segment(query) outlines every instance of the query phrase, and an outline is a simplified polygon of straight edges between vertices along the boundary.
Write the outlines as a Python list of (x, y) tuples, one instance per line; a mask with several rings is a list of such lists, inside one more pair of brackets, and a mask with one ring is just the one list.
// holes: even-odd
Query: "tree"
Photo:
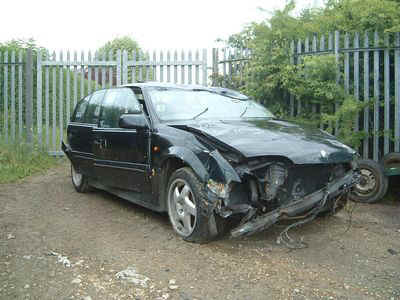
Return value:
[[(143, 60), (148, 60), (149, 56), (143, 52), (139, 45), (135, 40), (128, 36), (124, 36), (122, 37), (118, 37), (106, 43), (100, 48), (97, 51), (97, 55), (101, 60), (104, 56), (108, 61), (110, 53), (112, 53), (112, 59), (117, 60), (117, 51), (121, 49), (121, 55), (124, 50), (128, 51), (127, 52), (127, 57), (129, 61), (136, 60), (136, 61)], [(149, 68), (139, 67), (143, 70), (140, 73), (139, 68), (136, 68), (135, 77), (140, 80), (144, 80), (144, 78), (153, 78), (153, 72)], [(134, 81), (132, 77), (132, 72), (128, 72), (127, 82), (131, 82)], [(116, 84), (116, 74), (114, 70), (113, 83)], [(91, 80), (94, 80), (93, 76)], [(108, 81), (108, 77), (106, 80)], [(108, 74), (105, 75), (108, 76)], [(101, 78), (98, 79), (101, 80)]]
[(128, 36), (122, 36), (124, 37), (119, 37), (115, 38), (112, 40), (105, 43), (102, 47), (97, 50), (98, 55), (101, 59), (102, 58), (104, 54), (107, 59), (109, 58), (109, 53), (112, 53), (114, 59), (116, 58), (116, 54), (117, 50), (122, 50), (120, 51), (126, 50), (128, 53), (128, 58), (132, 60), (132, 55), (134, 51), (136, 53), (136, 57), (138, 57), (138, 54), (143, 55), (143, 53), (139, 45), (135, 40)]
[[(275, 10), (263, 22), (250, 24), (243, 31), (233, 35), (227, 41), (228, 46), (235, 48), (249, 48), (252, 54), (245, 70), (244, 79), (241, 83), (240, 89), (269, 107), (273, 112), (279, 116), (287, 118), (287, 104), (283, 97), (288, 92), (301, 100), (304, 107), (297, 119), (301, 121), (326, 122), (333, 124), (340, 120), (345, 130), (336, 134), (345, 138), (351, 136), (351, 125), (355, 115), (361, 108), (352, 97), (347, 96), (342, 87), (336, 84), (336, 78), (337, 66), (334, 57), (330, 56), (321, 57), (313, 56), (300, 60), (294, 66), (290, 61), (290, 41), (338, 30), (344, 32), (360, 32), (377, 30), (389, 32), (400, 31), (400, 1), (388, 0), (327, 0), (325, 7), (305, 9), (298, 15), (294, 15), (295, 2), (291, 0), (282, 10)], [(341, 109), (333, 113), (333, 103), (342, 103)], [(310, 109), (311, 104), (316, 104), (318, 109), (317, 114)], [(345, 141), (350, 144), (357, 146), (358, 140)]]

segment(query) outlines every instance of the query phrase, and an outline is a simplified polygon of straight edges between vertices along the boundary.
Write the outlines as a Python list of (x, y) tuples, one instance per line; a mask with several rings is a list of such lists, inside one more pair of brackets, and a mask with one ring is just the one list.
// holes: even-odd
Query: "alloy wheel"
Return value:
[(170, 219), (173, 226), (177, 233), (182, 236), (186, 237), (191, 235), (196, 225), (197, 217), (197, 210), (194, 195), (188, 183), (184, 179), (178, 178), (171, 183), (168, 194), (168, 207)]

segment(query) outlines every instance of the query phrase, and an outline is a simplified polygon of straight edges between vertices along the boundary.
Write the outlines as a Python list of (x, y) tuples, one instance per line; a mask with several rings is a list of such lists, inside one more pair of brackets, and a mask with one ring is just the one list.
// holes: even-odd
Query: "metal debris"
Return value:
[(60, 254), (56, 252), (52, 251), (51, 252), (50, 250), (49, 255), (56, 256), (57, 256), (57, 261), (58, 263), (62, 263), (65, 267), (71, 267), (71, 263), (67, 256), (63, 256)]
[(148, 286), (147, 282), (151, 280), (147, 277), (143, 275), (137, 273), (135, 268), (133, 267), (128, 267), (128, 268), (117, 273), (116, 272), (116, 277), (119, 279), (126, 281), (133, 284), (143, 286), (141, 287), (147, 288)]

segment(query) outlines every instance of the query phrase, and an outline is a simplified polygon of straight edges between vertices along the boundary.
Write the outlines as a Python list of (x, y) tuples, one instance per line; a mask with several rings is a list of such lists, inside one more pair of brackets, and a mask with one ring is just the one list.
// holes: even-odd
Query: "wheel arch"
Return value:
[(180, 147), (171, 147), (163, 156), (160, 162), (159, 171), (159, 202), (161, 207), (165, 212), (166, 208), (167, 194), (166, 192), (170, 176), (178, 169), (185, 167), (189, 167), (191, 169), (201, 182), (206, 182), (208, 178), (208, 173), (203, 164), (197, 156), (191, 151), (187, 149)]

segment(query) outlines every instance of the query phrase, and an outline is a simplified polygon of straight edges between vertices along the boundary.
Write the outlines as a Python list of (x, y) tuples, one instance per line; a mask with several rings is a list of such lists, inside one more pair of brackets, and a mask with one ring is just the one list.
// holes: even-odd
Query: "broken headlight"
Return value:
[(219, 197), (222, 198), (226, 198), (228, 194), (228, 185), (223, 183), (219, 183), (211, 179), (209, 179), (207, 185), (208, 189)]

